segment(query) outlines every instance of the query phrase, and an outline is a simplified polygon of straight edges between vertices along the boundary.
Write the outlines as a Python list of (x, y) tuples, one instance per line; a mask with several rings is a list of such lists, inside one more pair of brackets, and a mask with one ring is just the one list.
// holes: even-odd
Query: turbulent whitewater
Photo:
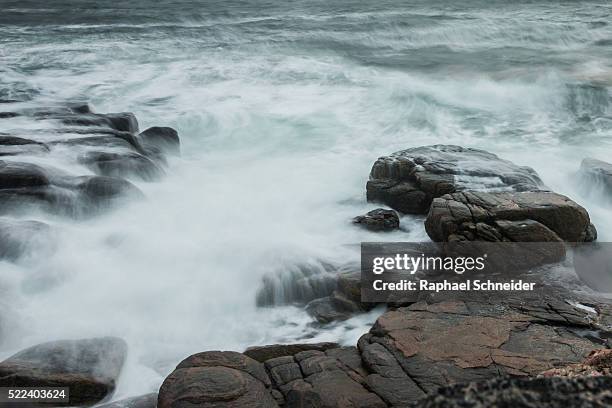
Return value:
[[(402, 217), (402, 230), (381, 235), (354, 227), (351, 218), (374, 208), (365, 202), (365, 185), (372, 163), (383, 154), (437, 142), (485, 149), (517, 164), (533, 167), (550, 189), (569, 196), (588, 210), (603, 242), (612, 239), (612, 216), (604, 198), (584, 192), (575, 174), (585, 156), (609, 161), (612, 153), (612, 5), (605, 2), (576, 3), (477, 1), (455, 2), (401, 1), (134, 1), (123, 4), (108, 0), (52, 1), (0, 1), (0, 97), (3, 110), (41, 107), (59, 101), (87, 101), (99, 112), (134, 112), (144, 128), (161, 124), (175, 128), (181, 136), (181, 157), (171, 157), (165, 178), (154, 183), (132, 180), (147, 196), (84, 222), (41, 213), (27, 218), (43, 221), (54, 227), (55, 236), (19, 262), (0, 261), (0, 359), (33, 344), (56, 339), (118, 335), (129, 343), (128, 363), (121, 377), (116, 398), (155, 391), (180, 359), (194, 352), (211, 349), (240, 350), (252, 345), (315, 339), (353, 344), (377, 316), (377, 311), (325, 328), (318, 328), (300, 307), (256, 308), (256, 293), (264, 275), (325, 262), (358, 261), (359, 241), (415, 241), (427, 239), (422, 216)], [(44, 157), (32, 156), (28, 161), (49, 164), (66, 172), (85, 171), (61, 148)], [(0, 118), (0, 132), (52, 132), (27, 117)]]

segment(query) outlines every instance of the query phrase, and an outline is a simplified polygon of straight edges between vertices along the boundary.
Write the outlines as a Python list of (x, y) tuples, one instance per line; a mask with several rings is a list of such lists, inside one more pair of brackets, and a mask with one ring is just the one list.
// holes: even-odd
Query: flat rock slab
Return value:
[(550, 192), (508, 192), (494, 193), (466, 191), (447, 195), (434, 199), (425, 223), (426, 230), (431, 239), (438, 242), (459, 240), (499, 242), (503, 241), (516, 242), (528, 241), (537, 242), (547, 242), (556, 241), (581, 242), (593, 240), (596, 233), (586, 210), (566, 196)]
[(438, 296), (430, 295), (424, 300), (403, 308), (386, 312), (377, 321), (370, 332), (360, 339), (359, 346), (364, 363), (369, 369), (388, 379), (407, 378), (423, 391), (429, 393), (434, 392), (437, 388), (457, 383), (483, 380), (499, 376), (533, 376), (551, 368), (580, 362), (594, 349), (601, 348), (601, 342), (591, 337), (579, 334), (599, 330), (592, 322), (592, 316), (554, 297), (535, 292), (528, 295), (507, 296), (497, 293), (477, 296), (474, 292), (462, 299), (449, 295), (440, 300)]
[(433, 199), (442, 195), (464, 190), (493, 192), (504, 191), (540, 191), (544, 186), (536, 172), (528, 167), (518, 166), (491, 153), (482, 150), (450, 145), (434, 145), (413, 148), (401, 151), (379, 158), (373, 165), (366, 188), (368, 201), (381, 202), (402, 213), (423, 214), (427, 212)]
[(127, 345), (122, 339), (109, 337), (78, 340), (67, 340), (45, 343), (31, 347), (16, 354), (0, 363), (0, 387), (70, 387), (70, 405), (91, 405), (112, 394), (115, 388), (116, 381), (121, 371), (127, 355)]

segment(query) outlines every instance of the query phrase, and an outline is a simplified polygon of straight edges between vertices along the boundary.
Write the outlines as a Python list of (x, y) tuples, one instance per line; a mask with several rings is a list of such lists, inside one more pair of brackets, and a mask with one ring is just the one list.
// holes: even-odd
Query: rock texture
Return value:
[(574, 379), (560, 378), (512, 379), (497, 379), (476, 383), (472, 383), (445, 388), (432, 395), (409, 406), (417, 408), (479, 408), (502, 407), (543, 408), (556, 408), (579, 407), (600, 408), (609, 407), (612, 403), (612, 377), (591, 377)]
[(175, 371), (166, 378), (159, 391), (158, 408), (191, 408), (199, 406), (220, 407), (241, 407), (264, 408), (278, 407), (277, 403), (270, 393), (269, 389), (271, 382), (262, 364), (240, 353), (211, 351), (197, 354), (189, 357), (178, 365)]
[[(430, 393), (441, 387), (457, 383), (482, 380), (501, 375), (518, 376), (534, 376), (547, 369), (557, 366), (560, 362), (573, 363), (580, 361), (599, 345), (595, 340), (578, 335), (576, 331), (592, 327), (589, 317), (563, 302), (538, 294), (529, 298), (519, 297), (500, 304), (499, 293), (488, 298), (478, 299), (446, 300), (434, 303), (418, 302), (405, 308), (389, 311), (380, 317), (370, 332), (360, 339), (359, 346), (366, 365), (377, 368), (376, 359), (369, 359), (370, 354), (377, 356), (383, 353), (388, 361), (394, 361), (417, 387), (412, 387)], [(381, 373), (386, 379), (395, 377)]]
[(304, 351), (326, 351), (326, 350), (339, 347), (338, 343), (326, 342), (322, 343), (287, 344), (287, 345), (282, 344), (250, 347), (243, 353), (247, 356), (259, 362), (264, 362), (267, 360), (279, 357), (288, 356), (292, 356)]
[(413, 148), (397, 152), (389, 156), (379, 158), (374, 164), (366, 187), (368, 201), (381, 202), (400, 212), (414, 214), (426, 214), (433, 199), (444, 195), (464, 190), (493, 192), (502, 191), (539, 191), (543, 186), (541, 180), (533, 169), (516, 165), (486, 151), (451, 145), (433, 145)]
[(363, 376), (364, 371), (356, 348), (332, 348), (325, 351), (315, 350), (308, 350), (269, 359), (262, 364), (240, 353), (228, 352), (206, 352), (189, 357), (165, 380), (160, 390), (158, 404), (158, 408), (206, 406), (242, 408), (261, 407), (343, 407), (382, 408), (387, 406), (380, 398), (365, 387)]
[(123, 340), (116, 338), (106, 337), (100, 338), (77, 340), (64, 340), (36, 345), (20, 352), (0, 363), (0, 387), (70, 387), (70, 405), (82, 405), (89, 406), (111, 395), (126, 358), (127, 346)]
[(398, 214), (394, 211), (380, 208), (368, 212), (364, 215), (353, 218), (353, 223), (363, 226), (366, 229), (377, 232), (380, 231), (391, 231), (399, 228), (400, 222)]
[[(280, 345), (252, 348), (243, 353), (219, 352), (202, 353), (192, 356), (179, 365), (162, 386), (160, 398), (166, 406), (188, 406), (186, 400), (198, 406), (230, 407), (237, 408), (251, 406), (253, 395), (261, 396), (261, 406), (342, 408), (346, 407), (473, 406), (522, 406), (513, 404), (527, 397), (532, 406), (555, 406), (564, 392), (577, 401), (607, 401), (606, 387), (609, 381), (610, 351), (605, 344), (611, 333), (607, 303), (593, 303), (592, 299), (572, 299), (573, 294), (546, 287), (530, 293), (497, 292), (443, 293), (420, 293), (417, 302), (385, 312), (368, 333), (359, 340), (358, 347), (340, 347), (334, 344)], [(532, 379), (539, 375), (550, 376), (586, 365), (600, 376), (598, 380)], [(235, 384), (226, 379), (216, 382), (198, 371), (190, 372), (184, 369), (195, 367), (238, 370), (232, 378), (248, 378)], [(213, 384), (222, 384), (224, 400), (205, 398)], [(594, 306), (593, 312), (580, 309), (578, 300)], [(482, 399), (475, 398), (470, 389), (482, 390)]]
[(569, 365), (565, 367), (554, 368), (543, 372), (541, 375), (545, 377), (571, 377), (594, 376), (612, 376), (612, 350), (608, 349), (599, 349), (591, 352), (585, 360), (580, 363)]
[(434, 200), (425, 223), (427, 233), (435, 242), (465, 240), (469, 241), (512, 242), (552, 242), (557, 241), (580, 242), (593, 240), (596, 233), (586, 210), (565, 196), (550, 192), (516, 192), (488, 193), (469, 191), (445, 195)]

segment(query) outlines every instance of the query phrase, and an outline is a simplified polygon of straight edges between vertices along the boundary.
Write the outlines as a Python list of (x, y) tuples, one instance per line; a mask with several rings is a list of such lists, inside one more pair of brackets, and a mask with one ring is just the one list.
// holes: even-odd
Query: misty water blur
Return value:
[[(211, 349), (243, 349), (249, 345), (294, 341), (338, 341), (352, 345), (381, 311), (377, 310), (324, 330), (311, 327), (312, 319), (296, 307), (255, 308), (255, 294), (263, 275), (290, 264), (322, 260), (341, 263), (358, 260), (358, 242), (426, 240), (421, 217), (403, 217), (403, 231), (377, 235), (352, 226), (351, 218), (376, 207), (365, 202), (365, 182), (376, 157), (422, 144), (449, 143), (487, 149), (520, 165), (533, 166), (552, 190), (568, 195), (588, 209), (602, 241), (612, 239), (612, 215), (607, 203), (584, 192), (574, 176), (584, 156), (610, 160), (612, 153), (612, 4), (593, 2), (466, 2), (332, 1), (189, 1), (133, 2), (121, 6), (111, 1), (3, 1), (0, 17), (0, 98), (26, 101), (5, 105), (3, 109), (34, 107), (66, 100), (88, 100), (98, 112), (134, 111), (143, 129), (155, 125), (176, 127), (181, 137), (182, 157), (171, 158), (165, 179), (154, 183), (133, 182), (146, 193), (147, 201), (127, 204), (103, 216), (79, 222), (42, 213), (27, 217), (54, 226), (53, 249), (31, 254), (17, 263), (0, 262), (1, 323), (0, 358), (32, 344), (55, 339), (115, 335), (129, 342), (129, 362), (121, 378), (117, 397), (155, 391), (168, 371), (190, 353)], [(57, 148), (49, 156), (28, 158), (76, 174), (88, 173), (69, 153)], [(24, 118), (0, 119), (0, 132), (24, 136), (52, 131)]]

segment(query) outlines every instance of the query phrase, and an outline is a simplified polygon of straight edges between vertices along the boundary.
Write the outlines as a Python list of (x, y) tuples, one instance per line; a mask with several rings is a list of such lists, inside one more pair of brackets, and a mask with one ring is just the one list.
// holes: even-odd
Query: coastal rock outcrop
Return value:
[(332, 348), (325, 351), (309, 350), (268, 359), (262, 364), (242, 354), (233, 352), (206, 352), (189, 357), (165, 380), (160, 390), (158, 404), (158, 408), (177, 407), (208, 406), (241, 408), (262, 407), (341, 407), (382, 408), (387, 406), (378, 396), (367, 389), (363, 377), (364, 371), (357, 350), (353, 348)]
[[(502, 375), (523, 377), (535, 375), (564, 363), (576, 363), (583, 360), (592, 350), (599, 347), (598, 340), (580, 335), (581, 330), (594, 329), (593, 317), (555, 297), (539, 292), (511, 296), (500, 293), (480, 295), (476, 292), (471, 292), (462, 297), (427, 295), (425, 299), (409, 306), (388, 311), (379, 318), (371, 331), (359, 340), (359, 348), (367, 366), (384, 377), (394, 379), (395, 375), (386, 374), (376, 367), (381, 364), (369, 355), (379, 356), (382, 352), (388, 361), (395, 361), (405, 374), (424, 392), (430, 393), (441, 387), (459, 383), (483, 380)], [(392, 363), (384, 363), (385, 368)]]
[(436, 242), (457, 240), (503, 242), (552, 242), (556, 241), (579, 242), (592, 241), (596, 235), (594, 227), (590, 222), (589, 214), (585, 209), (567, 197), (551, 192), (506, 192), (496, 193), (465, 191), (446, 195), (434, 199), (425, 223), (426, 230), (431, 239)]
[[(200, 353), (186, 359), (166, 380), (160, 391), (160, 407), (197, 405), (236, 408), (249, 406), (255, 396), (259, 398), (258, 406), (345, 408), (350, 407), (390, 407), (451, 406), (493, 406), (494, 402), (517, 401), (526, 396), (533, 396), (533, 406), (557, 406), (546, 403), (561, 401), (560, 393), (566, 388), (570, 398), (582, 399), (578, 392), (598, 398), (611, 397), (603, 391), (609, 381), (610, 351), (605, 344), (611, 333), (605, 311), (610, 306), (606, 303), (597, 303), (592, 299), (574, 298), (570, 292), (543, 287), (535, 292), (515, 293), (511, 292), (421, 293), (415, 303), (389, 310), (380, 317), (370, 331), (359, 339), (358, 347), (342, 347), (332, 344), (295, 344), (266, 346), (247, 349), (244, 354), (229, 352)], [(586, 365), (602, 374), (598, 380), (534, 378), (538, 376), (549, 376), (580, 364)], [(470, 387), (483, 390), (483, 398), (462, 399), (471, 392)], [(228, 369), (228, 380), (215, 381), (205, 370), (221, 375)], [(219, 386), (219, 393), (211, 397), (209, 387)], [(584, 302), (594, 307), (585, 309), (579, 302)], [(200, 367), (190, 373), (191, 367)]]
[(158, 402), (158, 408), (190, 408), (196, 406), (207, 406), (243, 408), (273, 408), (279, 406), (268, 390), (272, 382), (262, 364), (240, 353), (230, 352), (211, 351), (197, 354), (189, 357), (179, 364), (175, 370), (166, 378), (159, 391)]
[(0, 363), (0, 387), (70, 387), (70, 403), (65, 405), (80, 405), (89, 406), (104, 399), (113, 393), (117, 379), (121, 371), (127, 355), (127, 345), (123, 340), (111, 337), (76, 340), (63, 340), (35, 345), (16, 354)]
[[(68, 103), (48, 107), (27, 108), (14, 112), (6, 112), (5, 118), (24, 117), (32, 119), (32, 127), (27, 129), (27, 137), (11, 133), (0, 133), (0, 216), (24, 215), (31, 211), (42, 211), (75, 218), (90, 217), (112, 207), (120, 200), (144, 197), (143, 192), (129, 180), (153, 181), (164, 175), (165, 152), (176, 153), (180, 139), (174, 129), (163, 127), (151, 128), (138, 135), (138, 122), (133, 113), (114, 113), (106, 114), (94, 113), (87, 103)], [(8, 224), (8, 218), (2, 221), (3, 229), (0, 233), (0, 258), (15, 260), (26, 250), (27, 243), (32, 241), (37, 230), (43, 235), (47, 229), (41, 224)], [(60, 155), (62, 160), (74, 160), (69, 170), (52, 167), (47, 164), (53, 155)], [(41, 123), (41, 129), (36, 129), (36, 123)], [(82, 164), (82, 172), (77, 171)]]
[(368, 201), (383, 203), (400, 212), (412, 214), (426, 214), (434, 198), (464, 190), (495, 192), (500, 191), (538, 191), (543, 188), (543, 184), (536, 172), (528, 167), (518, 166), (491, 153), (482, 150), (450, 145), (435, 145), (411, 148), (379, 158), (373, 165), (366, 188)]

